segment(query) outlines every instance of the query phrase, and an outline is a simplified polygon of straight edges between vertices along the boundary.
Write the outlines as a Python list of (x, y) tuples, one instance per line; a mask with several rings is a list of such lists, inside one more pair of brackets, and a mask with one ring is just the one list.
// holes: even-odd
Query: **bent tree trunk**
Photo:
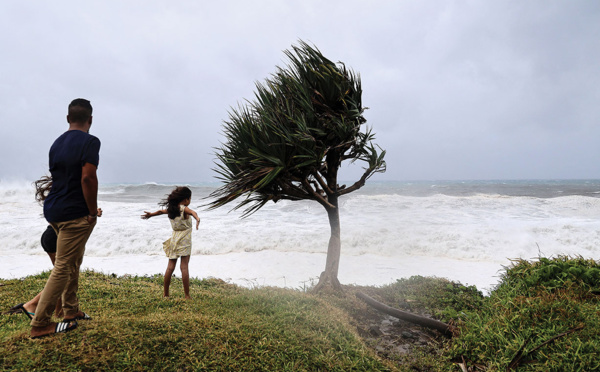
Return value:
[(342, 290), (341, 285), (338, 279), (338, 274), (341, 249), (341, 242), (340, 238), (341, 232), (339, 213), (338, 202), (337, 197), (330, 197), (329, 201), (335, 208), (327, 208), (327, 211), (331, 230), (331, 234), (328, 247), (325, 270), (321, 274), (318, 282), (314, 289), (315, 292), (319, 292), (325, 285), (330, 284), (335, 290)]

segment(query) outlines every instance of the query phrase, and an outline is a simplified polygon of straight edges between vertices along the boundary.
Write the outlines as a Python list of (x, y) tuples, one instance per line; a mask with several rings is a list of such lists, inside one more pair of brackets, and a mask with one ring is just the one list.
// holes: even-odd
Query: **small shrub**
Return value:
[(600, 327), (597, 320), (600, 315), (600, 297), (595, 292), (600, 285), (600, 265), (595, 261), (561, 256), (554, 258), (541, 258), (535, 262), (517, 260), (503, 275), (500, 283), (477, 311), (471, 311), (459, 322), (460, 334), (449, 347), (449, 355), (460, 360), (464, 358), (472, 364), (483, 365), (492, 370), (506, 370), (510, 367), (518, 367), (520, 371), (600, 371), (600, 361), (589, 356), (600, 354)]

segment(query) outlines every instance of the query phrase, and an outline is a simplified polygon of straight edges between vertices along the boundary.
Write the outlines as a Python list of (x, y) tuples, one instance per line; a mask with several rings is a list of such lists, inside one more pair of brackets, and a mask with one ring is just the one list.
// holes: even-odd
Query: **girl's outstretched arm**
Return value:
[(200, 219), (195, 211), (191, 210), (189, 207), (185, 207), (184, 213), (191, 215), (195, 218), (196, 222), (196, 230), (198, 230), (200, 221)]
[(165, 209), (161, 210), (159, 210), (155, 212), (150, 212), (144, 211), (144, 214), (142, 215), (141, 216), (142, 219), (148, 219), (151, 217), (157, 216), (158, 215), (167, 214), (167, 210)]

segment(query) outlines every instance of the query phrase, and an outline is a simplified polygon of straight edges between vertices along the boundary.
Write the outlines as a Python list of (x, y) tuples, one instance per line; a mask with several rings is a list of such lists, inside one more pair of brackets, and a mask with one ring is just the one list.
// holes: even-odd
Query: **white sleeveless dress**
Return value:
[(191, 215), (185, 220), (184, 215), (185, 205), (180, 205), (180, 215), (174, 219), (169, 219), (173, 230), (172, 237), (163, 243), (163, 248), (166, 254), (169, 259), (177, 259), (178, 257), (191, 255), (191, 244), (192, 222)]

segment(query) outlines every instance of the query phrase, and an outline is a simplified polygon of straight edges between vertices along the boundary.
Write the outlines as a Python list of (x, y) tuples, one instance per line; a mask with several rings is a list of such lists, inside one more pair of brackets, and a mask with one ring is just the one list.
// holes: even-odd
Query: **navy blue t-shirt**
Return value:
[(88, 215), (89, 211), (83, 195), (81, 183), (83, 164), (88, 163), (98, 166), (99, 160), (100, 140), (94, 136), (79, 130), (69, 130), (56, 139), (49, 152), (49, 168), (52, 178), (52, 187), (44, 203), (44, 216), (48, 222), (62, 222), (77, 219)]

